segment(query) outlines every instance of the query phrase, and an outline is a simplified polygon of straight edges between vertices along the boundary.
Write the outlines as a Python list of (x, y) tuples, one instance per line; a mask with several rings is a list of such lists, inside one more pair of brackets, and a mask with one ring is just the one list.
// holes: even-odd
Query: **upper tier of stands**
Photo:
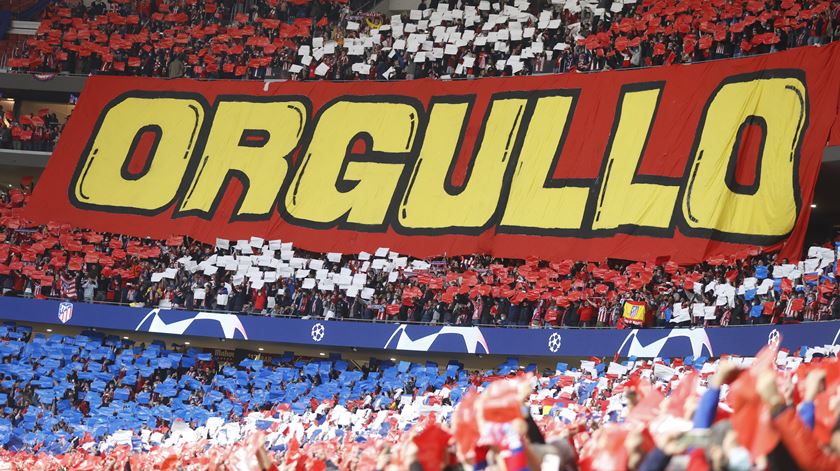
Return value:
[(613, 69), (683, 63), (767, 53), (800, 46), (824, 44), (840, 37), (840, 2), (807, 0), (719, 0), (517, 1), (465, 0), (449, 3), (421, 0), (416, 10), (388, 18), (378, 14), (354, 12), (340, 0), (179, 0), (175, 1), (113, 0), (93, 2), (88, 8), (80, 2), (52, 2), (35, 38), (30, 39), (5, 65), (17, 71), (62, 72), (81, 74), (111, 74), (163, 77), (358, 80), (369, 79), (456, 78)]

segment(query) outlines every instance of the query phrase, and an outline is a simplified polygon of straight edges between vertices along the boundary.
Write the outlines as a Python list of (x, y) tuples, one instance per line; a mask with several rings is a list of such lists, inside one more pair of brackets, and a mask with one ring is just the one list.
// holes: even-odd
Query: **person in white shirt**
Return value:
[(83, 290), (83, 296), (85, 302), (89, 303), (93, 301), (95, 289), (99, 288), (98, 287), (98, 283), (92, 278), (87, 278), (84, 282), (82, 286)]

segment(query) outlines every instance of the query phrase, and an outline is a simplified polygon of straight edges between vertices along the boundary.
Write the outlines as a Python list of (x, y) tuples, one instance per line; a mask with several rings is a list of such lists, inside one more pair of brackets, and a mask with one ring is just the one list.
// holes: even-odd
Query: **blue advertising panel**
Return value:
[(202, 337), (247, 340), (288, 344), (300, 344), (325, 348), (335, 347), (461, 354), (586, 357), (591, 356), (635, 356), (640, 358), (690, 356), (753, 355), (769, 342), (781, 340), (781, 347), (795, 350), (804, 345), (813, 346), (834, 345), (840, 333), (840, 321), (797, 324), (683, 329), (648, 329), (634, 330), (554, 328), (548, 329), (436, 326), (383, 322), (377, 323), (314, 319), (275, 318), (267, 316), (158, 309), (0, 297), (0, 319), (12, 321), (67, 325), (82, 327)]

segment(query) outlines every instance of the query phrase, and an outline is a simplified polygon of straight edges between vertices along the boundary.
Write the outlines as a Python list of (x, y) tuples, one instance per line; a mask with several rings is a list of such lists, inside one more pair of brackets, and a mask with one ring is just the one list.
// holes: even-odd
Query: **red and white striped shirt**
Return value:
[(606, 326), (609, 322), (609, 310), (607, 307), (607, 303), (603, 302), (598, 303), (598, 309), (597, 322)]
[(77, 298), (76, 287), (76, 281), (72, 278), (64, 278), (62, 275), (61, 282), (61, 298), (75, 299)]

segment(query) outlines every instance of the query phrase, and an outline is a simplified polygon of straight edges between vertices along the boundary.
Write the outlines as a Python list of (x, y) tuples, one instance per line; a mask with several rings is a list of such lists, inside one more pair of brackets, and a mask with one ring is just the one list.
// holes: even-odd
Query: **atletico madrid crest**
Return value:
[(59, 304), (58, 312), (58, 316), (59, 320), (63, 323), (67, 323), (72, 317), (73, 313), (73, 304), (68, 302), (63, 302)]

